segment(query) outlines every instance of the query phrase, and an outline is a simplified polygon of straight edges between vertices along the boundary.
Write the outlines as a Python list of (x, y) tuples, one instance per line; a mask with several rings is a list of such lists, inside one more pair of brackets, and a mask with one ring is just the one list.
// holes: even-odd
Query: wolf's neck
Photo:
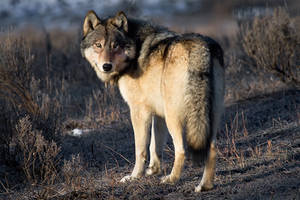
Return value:
[[(140, 87), (140, 81), (139, 76), (141, 76), (139, 73), (139, 69), (138, 69), (134, 71), (132, 70), (126, 72), (126, 73), (119, 77), (118, 81), (117, 82), (118, 87), (123, 98), (128, 104), (129, 102), (132, 97), (132, 91), (134, 91), (138, 88)], [(133, 95), (137, 95), (139, 94), (135, 94)]]
[(166, 28), (158, 26), (155, 26), (150, 23), (146, 21), (135, 19), (131, 19), (131, 17), (128, 21), (129, 36), (142, 43), (148, 36), (154, 33), (162, 32), (167, 30)]

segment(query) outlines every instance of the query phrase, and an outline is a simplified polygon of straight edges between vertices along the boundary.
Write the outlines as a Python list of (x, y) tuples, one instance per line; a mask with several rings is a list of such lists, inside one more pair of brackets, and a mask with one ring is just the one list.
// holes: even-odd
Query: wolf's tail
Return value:
[(224, 91), (224, 71), (223, 52), (220, 46), (216, 42), (209, 38), (204, 37), (192, 45), (189, 58), (188, 79), (188, 83), (186, 89), (185, 100), (186, 108), (186, 139), (189, 151), (192, 153), (193, 160), (197, 163), (204, 161), (208, 156), (211, 142), (215, 137), (222, 112)]

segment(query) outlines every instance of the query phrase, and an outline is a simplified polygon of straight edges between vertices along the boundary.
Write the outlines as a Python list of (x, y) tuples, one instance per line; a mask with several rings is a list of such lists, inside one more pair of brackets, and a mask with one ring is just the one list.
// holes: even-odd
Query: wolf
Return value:
[[(135, 163), (132, 173), (122, 178), (120, 182), (131, 181), (144, 175), (155, 175), (161, 173), (161, 156), (167, 135), (170, 134), (174, 145), (175, 157), (173, 167), (170, 174), (161, 178), (161, 183), (173, 184), (179, 181), (186, 157), (189, 151), (196, 162), (205, 162), (204, 174), (201, 181), (195, 188), (196, 192), (212, 189), (216, 165), (216, 135), (223, 110), (224, 84), (224, 72), (223, 51), (219, 44), (210, 38), (199, 34), (179, 34), (162, 27), (156, 26), (148, 22), (128, 17), (122, 11), (111, 17), (100, 19), (94, 11), (88, 11), (83, 23), (83, 36), (80, 46), (82, 55), (90, 64), (98, 76), (103, 82), (117, 85), (122, 96), (130, 108), (130, 114), (134, 132), (135, 148)], [(145, 171), (145, 165), (149, 146), (150, 160), (148, 167)]]

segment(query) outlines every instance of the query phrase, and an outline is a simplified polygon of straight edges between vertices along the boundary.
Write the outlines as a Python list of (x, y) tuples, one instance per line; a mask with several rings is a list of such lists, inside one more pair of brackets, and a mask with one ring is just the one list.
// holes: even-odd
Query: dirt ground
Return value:
[[(217, 138), (217, 164), (214, 188), (210, 191), (195, 194), (194, 189), (200, 182), (203, 172), (203, 166), (195, 166), (188, 157), (180, 181), (174, 185), (160, 184), (160, 177), (169, 174), (173, 166), (174, 152), (170, 137), (164, 149), (162, 160), (163, 173), (159, 176), (145, 177), (126, 183), (120, 183), (121, 178), (131, 173), (135, 160), (134, 137), (128, 109), (117, 90), (105, 88), (87, 62), (81, 57), (79, 43), (82, 34), (75, 28), (82, 25), (83, 16), (69, 16), (78, 25), (68, 31), (59, 30), (37, 32), (34, 28), (22, 34), (30, 39), (32, 46), (11, 46), (10, 50), (4, 46), (0, 59), (11, 52), (16, 63), (11, 64), (19, 70), (19, 63), (23, 64), (22, 58), (30, 58), (28, 66), (36, 70), (31, 74), (29, 82), (34, 102), (44, 106), (41, 113), (50, 113), (49, 122), (56, 121), (60, 125), (58, 135), (54, 142), (62, 149), (56, 158), (58, 164), (52, 172), (56, 177), (54, 182), (38, 183), (33, 184), (25, 177), (21, 152), (13, 150), (15, 141), (7, 139), (9, 134), (6, 130), (13, 130), (17, 127), (13, 124), (12, 129), (8, 129), (2, 121), (3, 116), (10, 120), (10, 114), (18, 111), (12, 110), (0, 97), (0, 145), (6, 143), (6, 155), (0, 152), (0, 200), (15, 200), (48, 199), (58, 200), (91, 199), (136, 199), (151, 200), (166, 199), (170, 200), (193, 199), (272, 199), (284, 200), (300, 199), (300, 90), (292, 89), (267, 72), (253, 66), (253, 62), (246, 63), (250, 59), (241, 50), (242, 43), (237, 33), (244, 19), (235, 19), (232, 15), (237, 11), (248, 13), (247, 8), (253, 11), (260, 10), (262, 4), (253, 0), (236, 4), (231, 1), (221, 4), (217, 1), (211, 1), (215, 4), (204, 13), (200, 12), (168, 15), (164, 17), (154, 16), (150, 20), (178, 32), (196, 32), (209, 35), (216, 39), (225, 50), (226, 76), (226, 108)], [(297, 15), (296, 26), (299, 20), (299, 3), (290, 3), (280, 1), (283, 7), (287, 6)], [(76, 127), (83, 134), (75, 136), (73, 131)], [(45, 136), (54, 132), (43, 128)], [(4, 69), (13, 67), (2, 61)], [(52, 107), (57, 100), (57, 115)], [(67, 21), (65, 12), (63, 12), (63, 25)], [(36, 121), (48, 125), (41, 117)], [(55, 123), (45, 127), (56, 129)], [(23, 38), (18, 36), (18, 41), (23, 44)], [(263, 73), (263, 77), (258, 77), (257, 71)], [(32, 170), (40, 171), (29, 163)], [(19, 75), (11, 80), (19, 79), (23, 83)], [(8, 107), (6, 114), (1, 110)], [(25, 55), (19, 55), (22, 49)], [(10, 40), (2, 40), (14, 44)], [(48, 85), (48, 77), (52, 83)], [(29, 21), (34, 19), (30, 16)]]
[[(129, 183), (124, 184), (117, 182), (123, 177), (131, 172), (134, 162), (134, 145), (132, 128), (128, 122), (116, 124), (86, 133), (83, 137), (66, 136), (63, 147), (71, 154), (80, 153), (89, 163), (88, 170), (91, 176), (95, 178), (93, 183), (94, 191), (90, 193), (85, 191), (73, 192), (54, 199), (177, 199), (300, 199), (300, 118), (299, 114), (300, 96), (300, 91), (286, 91), (260, 97), (231, 105), (227, 105), (221, 130), (218, 136), (218, 156), (214, 190), (200, 193), (194, 193), (194, 188), (199, 182), (203, 172), (203, 167), (195, 167), (190, 160), (187, 161), (180, 181), (175, 185), (168, 185), (160, 184), (159, 177), (145, 177)], [(166, 175), (171, 169), (174, 155), (170, 139), (164, 151), (163, 162), (163, 170)]]

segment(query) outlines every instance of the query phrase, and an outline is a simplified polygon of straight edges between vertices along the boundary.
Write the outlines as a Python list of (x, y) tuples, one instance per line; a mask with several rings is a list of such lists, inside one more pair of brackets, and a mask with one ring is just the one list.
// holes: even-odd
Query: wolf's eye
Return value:
[(118, 43), (113, 43), (112, 47), (114, 48), (112, 49), (117, 49), (119, 47)]
[(98, 48), (102, 48), (102, 44), (99, 42), (94, 44), (96, 45), (95, 46)]

